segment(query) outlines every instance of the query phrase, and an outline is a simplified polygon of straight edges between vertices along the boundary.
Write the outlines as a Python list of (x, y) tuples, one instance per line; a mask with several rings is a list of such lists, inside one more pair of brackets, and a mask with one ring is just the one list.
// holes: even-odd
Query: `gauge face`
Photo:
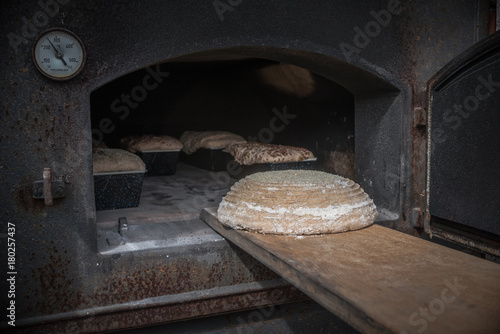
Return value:
[(64, 80), (72, 78), (77, 75), (82, 68), (85, 60), (85, 51), (82, 43), (76, 35), (67, 30), (58, 28), (59, 29), (51, 29), (43, 33), (38, 39), (35, 44), (33, 53), (34, 61), (41, 73), (52, 79), (59, 80)]

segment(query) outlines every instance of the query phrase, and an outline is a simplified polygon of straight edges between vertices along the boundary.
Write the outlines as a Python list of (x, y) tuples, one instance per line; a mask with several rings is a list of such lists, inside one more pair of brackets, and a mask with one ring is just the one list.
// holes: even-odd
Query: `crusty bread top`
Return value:
[(103, 148), (95, 148), (93, 151), (93, 173), (123, 172), (126, 171), (145, 171), (145, 163), (136, 155), (121, 149)]
[(180, 150), (182, 147), (182, 143), (177, 139), (173, 137), (166, 135), (142, 135), (138, 136), (131, 136), (125, 137), (121, 139), (121, 147), (133, 153), (138, 152), (152, 151), (159, 150)]
[(244, 143), (247, 141), (242, 137), (231, 132), (221, 131), (186, 131), (181, 135), (180, 140), (183, 145), (183, 151), (188, 154), (192, 154), (193, 153), (200, 148), (215, 149), (224, 149), (229, 146), (236, 143)]
[(243, 165), (249, 165), (261, 163), (296, 162), (314, 158), (313, 153), (304, 148), (272, 144), (267, 144), (255, 142), (249, 142), (251, 143), (235, 144), (230, 146), (228, 150), (234, 157), (237, 162)]

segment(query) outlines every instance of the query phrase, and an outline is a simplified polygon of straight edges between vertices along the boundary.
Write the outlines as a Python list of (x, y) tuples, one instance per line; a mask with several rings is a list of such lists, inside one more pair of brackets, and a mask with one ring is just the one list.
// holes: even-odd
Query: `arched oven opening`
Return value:
[[(315, 54), (300, 54), (294, 58), (294, 51), (278, 50), (286, 56), (276, 57), (276, 51), (267, 54), (261, 50), (257, 56), (243, 50), (215, 50), (181, 57), (140, 69), (120, 77), (98, 88), (91, 93), (91, 120), (93, 145), (121, 148), (120, 138), (133, 135), (167, 135), (178, 138), (186, 131), (227, 131), (241, 136), (247, 140), (305, 148), (311, 151), (317, 159), (308, 168), (329, 172), (355, 180), (370, 194), (379, 209), (379, 223), (393, 224), (400, 216), (399, 161), (402, 153), (400, 119), (398, 112), (399, 91), (385, 81), (349, 64)], [(121, 217), (126, 217), (128, 224), (136, 225), (197, 219), (202, 208), (216, 205), (236, 180), (248, 174), (224, 159), (222, 168), (213, 168), (213, 157), (203, 156), (193, 163), (192, 157), (180, 152), (174, 175), (143, 177), (139, 206), (112, 210), (98, 210), (96, 215), (98, 226), (115, 226)], [(108, 243), (99, 242), (101, 251), (112, 250)]]

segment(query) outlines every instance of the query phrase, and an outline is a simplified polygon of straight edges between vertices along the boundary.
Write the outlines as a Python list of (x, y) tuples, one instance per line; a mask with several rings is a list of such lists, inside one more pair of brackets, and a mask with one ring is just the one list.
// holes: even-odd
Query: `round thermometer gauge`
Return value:
[(34, 61), (40, 72), (51, 79), (60, 80), (65, 80), (73, 78), (82, 70), (85, 60), (85, 52), (83, 44), (79, 38), (74, 34), (66, 29), (57, 28), (45, 31), (37, 40), (34, 47), (33, 54)]

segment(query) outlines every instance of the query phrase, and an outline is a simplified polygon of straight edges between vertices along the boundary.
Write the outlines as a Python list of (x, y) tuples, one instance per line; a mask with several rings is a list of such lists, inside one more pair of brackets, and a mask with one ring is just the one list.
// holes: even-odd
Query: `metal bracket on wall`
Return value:
[(49, 206), (53, 206), (53, 199), (57, 198), (61, 198), (65, 196), (65, 185), (63, 180), (52, 180), (51, 172), (51, 168), (44, 168), (43, 173), (43, 180), (33, 182), (33, 197), (37, 199), (44, 199), (45, 205)]
[(412, 227), (424, 228), (424, 214), (421, 208), (417, 207), (410, 209), (409, 217), (410, 223)]

